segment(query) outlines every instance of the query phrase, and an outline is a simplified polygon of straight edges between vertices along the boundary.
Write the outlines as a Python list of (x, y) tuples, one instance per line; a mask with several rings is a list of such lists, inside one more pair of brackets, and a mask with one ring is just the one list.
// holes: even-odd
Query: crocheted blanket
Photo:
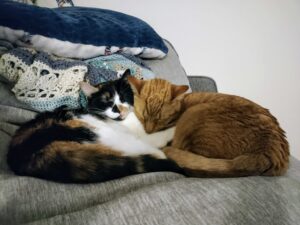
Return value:
[(0, 40), (0, 56), (10, 50), (14, 48), (13, 44), (8, 41), (1, 39)]
[(86, 61), (75, 60), (64, 58), (59, 58), (44, 52), (36, 52), (35, 50), (27, 48), (14, 48), (1, 56), (0, 63), (0, 74), (10, 82), (14, 83), (12, 90), (17, 99), (29, 105), (34, 109), (38, 111), (50, 111), (65, 104), (68, 108), (73, 109), (86, 106), (86, 98), (80, 90), (79, 82), (85, 80), (93, 85), (98, 85), (99, 83), (117, 79), (127, 67), (131, 70), (131, 74), (141, 79), (146, 79), (153, 78), (154, 74), (142, 62), (127, 55), (121, 54), (97, 57)]

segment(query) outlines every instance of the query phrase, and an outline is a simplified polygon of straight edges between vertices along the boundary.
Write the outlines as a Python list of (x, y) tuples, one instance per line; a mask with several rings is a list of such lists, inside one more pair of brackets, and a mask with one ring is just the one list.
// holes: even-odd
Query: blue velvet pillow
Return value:
[(162, 58), (167, 54), (168, 50), (160, 36), (145, 22), (137, 18), (121, 13), (109, 10), (95, 8), (79, 7), (67, 7), (51, 9), (4, 0), (0, 0), (0, 39), (4, 39), (21, 46), (32, 47), (38, 50), (49, 52), (59, 56), (85, 59), (101, 55), (105, 55), (117, 52), (123, 52), (139, 56), (143, 58)]

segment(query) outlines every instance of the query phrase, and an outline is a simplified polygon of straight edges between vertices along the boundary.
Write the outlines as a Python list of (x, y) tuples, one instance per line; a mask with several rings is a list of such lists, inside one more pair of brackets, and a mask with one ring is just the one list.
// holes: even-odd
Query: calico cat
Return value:
[(163, 171), (168, 171), (181, 172), (180, 168), (171, 160), (167, 159), (162, 151), (148, 143), (139, 139), (130, 129), (130, 122), (126, 121), (133, 102), (133, 94), (127, 81), (124, 75), (121, 79), (106, 84), (100, 87), (93, 87), (86, 83), (81, 83), (82, 90), (88, 97), (88, 106), (86, 110), (67, 110), (60, 108), (52, 112), (46, 112), (39, 114), (32, 120), (26, 123), (20, 127), (12, 138), (7, 156), (7, 162), (12, 171), (21, 176), (31, 176), (61, 182), (70, 183), (80, 183), (101, 182), (130, 175), (148, 172)]
[(88, 103), (87, 108), (89, 111), (112, 119), (119, 120), (125, 119), (129, 112), (132, 111), (133, 101), (133, 93), (130, 86), (127, 81), (127, 77), (130, 76), (130, 70), (126, 70), (123, 74), (121, 78), (114, 81), (108, 81), (97, 86), (99, 87), (94, 87), (85, 82), (81, 82), (80, 85), (81, 89), (88, 98)]
[(147, 133), (152, 133), (169, 127), (176, 126), (176, 129), (171, 146), (165, 148), (164, 151), (167, 157), (175, 161), (179, 166), (183, 168), (188, 175), (200, 177), (229, 177), (258, 175), (275, 176), (284, 174), (288, 168), (289, 160), (289, 146), (284, 132), (279, 125), (275, 117), (266, 109), (251, 101), (241, 97), (231, 95), (216, 93), (194, 93), (184, 94), (189, 86), (180, 85), (182, 86), (174, 85), (165, 80), (159, 79), (144, 81), (140, 81), (130, 76), (129, 81), (134, 91), (134, 106), (136, 115), (143, 125)]

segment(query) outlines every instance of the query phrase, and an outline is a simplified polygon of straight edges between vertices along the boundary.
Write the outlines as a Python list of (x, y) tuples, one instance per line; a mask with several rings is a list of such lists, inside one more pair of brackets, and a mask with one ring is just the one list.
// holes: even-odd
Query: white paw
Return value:
[(150, 144), (155, 147), (160, 149), (166, 146), (167, 146), (167, 145), (169, 141), (165, 140), (158, 140), (158, 141), (151, 143)]
[(155, 152), (150, 155), (152, 155), (157, 158), (160, 159), (166, 159), (167, 157), (166, 156), (162, 151), (159, 150), (155, 151)]
[(163, 139), (156, 138), (152, 136), (144, 136), (146, 137), (142, 137), (141, 140), (145, 142), (155, 148), (159, 148), (158, 149), (162, 148), (166, 146), (168, 142), (167, 142)]
[(154, 144), (153, 142), (153, 146), (158, 147), (156, 148), (161, 148), (166, 147), (168, 143), (172, 141), (175, 133), (175, 127), (171, 127), (173, 128), (169, 128), (163, 131), (161, 131), (160, 138), (161, 139), (158, 139)]
[(176, 126), (175, 128), (175, 126), (170, 128), (169, 128), (162, 132), (165, 132), (165, 141), (167, 142), (166, 144), (171, 141), (173, 140), (175, 133)]
[(141, 135), (141, 140), (147, 143), (156, 148), (162, 148), (166, 146), (171, 140), (172, 142), (175, 132), (175, 127), (173, 127), (165, 130), (150, 134), (146, 134), (142, 136)]

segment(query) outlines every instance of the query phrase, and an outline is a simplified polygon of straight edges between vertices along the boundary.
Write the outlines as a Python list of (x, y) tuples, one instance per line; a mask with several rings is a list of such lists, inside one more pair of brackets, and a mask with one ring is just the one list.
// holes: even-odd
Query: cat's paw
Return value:
[(153, 156), (159, 159), (166, 159), (167, 158), (165, 154), (163, 154), (165, 153), (159, 150), (158, 150), (153, 153), (152, 154)]
[(165, 141), (164, 139), (156, 138), (158, 137), (151, 134), (149, 135), (147, 134), (139, 137), (143, 142), (144, 142), (150, 145), (155, 148), (160, 149), (166, 146)]
[(178, 163), (178, 160), (180, 163), (185, 156), (186, 152), (182, 150), (172, 147), (167, 147), (163, 148), (163, 150), (164, 153), (167, 157), (168, 158), (173, 160)]
[(141, 137), (141, 139), (149, 144), (154, 147), (157, 148), (161, 149), (167, 146), (173, 139), (175, 132), (175, 127), (174, 127), (161, 131), (151, 134), (146, 134)]
[(159, 140), (157, 141), (152, 141), (152, 144), (150, 141), (149, 145), (150, 144), (155, 147), (159, 149), (161, 149), (165, 147), (166, 145), (167, 147), (168, 142), (167, 142), (164, 140)]
[(167, 145), (167, 144), (173, 140), (175, 133), (176, 126), (175, 128), (175, 126), (170, 128), (169, 128), (164, 131), (165, 139), (166, 144), (163, 146), (163, 147)]
[(166, 147), (162, 149), (162, 150), (167, 157), (169, 158), (169, 156), (171, 156), (174, 149), (173, 147)]

